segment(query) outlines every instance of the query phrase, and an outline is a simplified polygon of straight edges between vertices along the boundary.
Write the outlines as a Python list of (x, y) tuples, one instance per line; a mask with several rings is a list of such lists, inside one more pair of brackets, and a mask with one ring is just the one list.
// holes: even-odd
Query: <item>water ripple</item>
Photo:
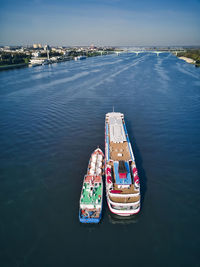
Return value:
[[(4, 245), (3, 254), (4, 266), (15, 265), (37, 266), (39, 262), (44, 266), (49, 264), (55, 266), (60, 258), (65, 266), (70, 261), (63, 248), (68, 247), (70, 252), (79, 251), (80, 259), (84, 258), (94, 234), (99, 247), (103, 247), (107, 237), (116, 234), (116, 227), (120, 228), (118, 238), (120, 242), (127, 243), (125, 232), (139, 240), (143, 251), (137, 250), (137, 258), (142, 259), (144, 251), (149, 251), (149, 259), (156, 251), (161, 259), (166, 258), (166, 250), (171, 256), (176, 250), (175, 265), (179, 265), (181, 259), (184, 265), (194, 265), (194, 257), (188, 259), (188, 254), (193, 256), (198, 246), (197, 240), (200, 217), (196, 203), (199, 203), (200, 113), (200, 77), (199, 69), (187, 64), (168, 54), (154, 55), (146, 53), (139, 55), (127, 54), (96, 57), (77, 62), (73, 61), (43, 67), (22, 69), (6, 72), (0, 72), (0, 149), (0, 169), (1, 173), (0, 186), (1, 240)], [(78, 207), (82, 180), (87, 168), (89, 156), (97, 145), (104, 148), (104, 123), (105, 113), (112, 111), (113, 105), (116, 111), (124, 112), (129, 135), (133, 148), (142, 185), (146, 189), (142, 190), (143, 206), (139, 216), (128, 223), (123, 220), (114, 220), (115, 226), (109, 227), (113, 220), (109, 218), (106, 205), (104, 206), (102, 223), (96, 227), (89, 228), (81, 227), (78, 221)], [(165, 261), (168, 267), (171, 263), (171, 257)], [(85, 250), (79, 240), (84, 240)], [(95, 262), (92, 252), (90, 261)], [(132, 250), (128, 249), (127, 254), (132, 255)], [(127, 258), (127, 265), (132, 263)], [(173, 232), (173, 242), (170, 240)], [(182, 240), (187, 240), (184, 246)], [(116, 252), (111, 248), (111, 254)], [(136, 265), (140, 265), (136, 258)], [(131, 248), (130, 241), (127, 247)]]

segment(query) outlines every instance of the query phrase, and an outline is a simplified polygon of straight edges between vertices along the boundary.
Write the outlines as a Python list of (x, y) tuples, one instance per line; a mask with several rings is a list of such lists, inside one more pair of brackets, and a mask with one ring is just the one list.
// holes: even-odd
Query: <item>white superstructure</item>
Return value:
[(122, 113), (114, 113), (112, 112), (107, 114), (109, 122), (109, 129), (110, 137), (110, 141), (116, 143), (124, 143), (122, 142), (126, 141), (126, 137), (122, 121), (123, 115)]

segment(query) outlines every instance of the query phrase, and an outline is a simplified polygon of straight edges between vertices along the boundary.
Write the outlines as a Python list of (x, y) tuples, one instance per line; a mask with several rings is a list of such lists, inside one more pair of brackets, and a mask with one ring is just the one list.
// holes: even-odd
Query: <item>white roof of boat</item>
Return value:
[(125, 116), (121, 113), (115, 112), (110, 112), (112, 113), (107, 113), (106, 116), (107, 117), (109, 121), (109, 125), (110, 141), (116, 143), (124, 143), (122, 142), (126, 141), (126, 137), (123, 124), (122, 122), (122, 118)]
[(120, 117), (124, 118), (124, 114), (119, 112), (109, 112), (111, 113), (107, 113), (106, 116), (107, 117)]

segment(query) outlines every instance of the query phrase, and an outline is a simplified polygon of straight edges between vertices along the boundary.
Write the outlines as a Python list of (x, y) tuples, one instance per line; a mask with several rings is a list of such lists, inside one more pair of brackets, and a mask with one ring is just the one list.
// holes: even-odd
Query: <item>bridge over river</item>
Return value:
[(160, 55), (158, 54), (165, 53), (174, 53), (176, 56), (178, 52), (185, 52), (185, 50), (164, 50), (162, 51), (158, 50), (160, 51), (152, 50), (125, 50), (123, 51), (116, 51), (114, 52), (118, 55), (124, 53), (135, 53), (137, 55), (143, 53), (152, 53), (157, 55), (158, 56)]

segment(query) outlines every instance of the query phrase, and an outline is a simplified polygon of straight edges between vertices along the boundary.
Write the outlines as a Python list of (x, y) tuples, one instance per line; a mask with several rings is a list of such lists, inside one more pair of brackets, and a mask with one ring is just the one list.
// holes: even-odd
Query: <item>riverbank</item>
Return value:
[(182, 57), (178, 57), (178, 58), (183, 60), (187, 62), (187, 63), (194, 64), (195, 64), (196, 61), (190, 58), (185, 57), (181, 56)]
[(179, 58), (186, 61), (188, 63), (193, 64), (197, 67), (200, 67), (200, 49), (189, 49), (183, 52), (180, 52), (176, 54), (178, 58)]
[(6, 65), (0, 66), (0, 71), (13, 69), (17, 68), (21, 68), (29, 66), (28, 65), (28, 63), (22, 63), (20, 64), (16, 64)]
[[(40, 65), (44, 65), (58, 63), (71, 60), (75, 60), (82, 55), (79, 53), (75, 52), (77, 53), (72, 53), (71, 55), (62, 57), (53, 57), (48, 60), (47, 57), (37, 57), (36, 60), (39, 61), (41, 60), (41, 62), (36, 62), (31, 64), (31, 62), (30, 60), (29, 63), (9, 64), (11, 65), (5, 64), (7, 65), (1, 65), (0, 67), (0, 71), (13, 69), (17, 68), (38, 66)], [(112, 53), (113, 52), (107, 51), (109, 52), (99, 53), (95, 52), (91, 53), (87, 53), (87, 55), (83, 57), (85, 57), (85, 58), (98, 56), (103, 55), (108, 55)]]

